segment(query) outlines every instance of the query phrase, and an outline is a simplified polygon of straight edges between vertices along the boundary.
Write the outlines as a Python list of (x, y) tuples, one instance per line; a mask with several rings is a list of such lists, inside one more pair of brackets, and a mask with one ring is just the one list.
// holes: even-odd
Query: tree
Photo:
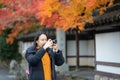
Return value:
[(7, 27), (11, 27), (13, 28), (8, 36), (7, 42), (9, 43), (13, 43), (14, 39), (21, 31), (24, 32), (29, 32), (27, 31), (31, 30), (31, 25), (34, 24), (38, 24), (38, 20), (40, 24), (40, 25), (44, 25), (47, 27), (61, 28), (61, 29), (65, 30), (72, 29), (78, 27), (78, 31), (83, 30), (84, 30), (84, 26), (86, 22), (93, 22), (93, 18), (92, 13), (95, 9), (100, 9), (100, 14), (103, 14), (104, 10), (106, 10), (106, 6), (110, 6), (112, 5), (114, 0), (68, 0), (70, 1), (64, 0), (0, 0), (0, 34), (2, 34), (2, 31)]
[(78, 27), (79, 30), (83, 30), (84, 28), (85, 23), (88, 22), (92, 23), (93, 22), (93, 18), (92, 13), (95, 9), (100, 9), (100, 14), (104, 14), (102, 13), (106, 10), (106, 6), (110, 6), (112, 5), (114, 0), (69, 0), (67, 3), (66, 0), (44, 0), (43, 2), (39, 3), (37, 15), (37, 17), (39, 20), (41, 25), (46, 25), (47, 27), (51, 27), (60, 28), (64, 30), (69, 30), (67, 29), (73, 28), (71, 29)]
[(5, 28), (10, 27), (8, 28), (12, 28), (11, 32), (12, 33), (8, 34), (7, 43), (13, 43), (14, 40), (22, 30), (22, 32), (27, 32), (31, 29), (31, 25), (36, 24), (38, 24), (38, 22), (35, 17), (35, 14), (37, 10), (37, 4), (42, 0), (0, 0), (1, 7), (0, 8), (0, 34), (2, 34), (2, 32)]
[[(3, 61), (9, 61), (13, 59), (18, 60), (16, 61), (20, 61), (22, 57), (18, 51), (18, 47), (17, 40), (15, 40), (13, 44), (7, 44), (5, 41), (7, 37), (7, 36), (10, 32), (11, 29), (10, 28), (6, 28), (3, 32), (3, 33), (0, 37), (0, 60)], [(13, 54), (14, 54), (14, 55), (13, 56)]]

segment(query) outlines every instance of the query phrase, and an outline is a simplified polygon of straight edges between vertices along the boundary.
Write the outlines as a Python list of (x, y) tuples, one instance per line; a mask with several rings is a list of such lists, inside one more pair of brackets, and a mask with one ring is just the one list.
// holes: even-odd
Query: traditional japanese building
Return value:
[[(120, 78), (120, 57), (119, 59), (120, 53), (119, 55), (120, 51), (120, 3), (117, 3), (112, 6), (107, 8), (107, 11), (102, 15), (98, 15), (98, 11), (96, 11), (93, 13), (94, 17), (94, 23), (91, 24), (89, 23), (86, 24), (86, 28), (85, 31), (90, 31), (94, 32), (94, 36), (95, 50), (95, 69), (96, 67), (95, 71), (96, 75), (95, 73), (95, 80), (117, 80), (115, 79), (119, 80)], [(116, 0), (118, 2), (120, 2), (120, 1)]]

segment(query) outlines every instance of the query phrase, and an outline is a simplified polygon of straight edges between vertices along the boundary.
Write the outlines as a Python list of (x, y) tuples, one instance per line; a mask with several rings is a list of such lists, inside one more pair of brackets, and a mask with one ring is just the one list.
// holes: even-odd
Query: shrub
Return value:
[(13, 44), (7, 44), (6, 41), (7, 35), (10, 33), (11, 29), (10, 28), (6, 28), (3, 32), (2, 36), (1, 34), (0, 37), (0, 60), (3, 61), (3, 60), (6, 61), (12, 61), (10, 60), (14, 59), (18, 61), (20, 61), (22, 57), (21, 56), (19, 52), (18, 54), (18, 44), (16, 39)]

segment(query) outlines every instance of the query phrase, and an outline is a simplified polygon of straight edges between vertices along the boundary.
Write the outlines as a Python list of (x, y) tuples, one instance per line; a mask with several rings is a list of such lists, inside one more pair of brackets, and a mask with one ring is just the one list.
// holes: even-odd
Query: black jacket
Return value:
[[(45, 50), (42, 48), (41, 48), (38, 50), (36, 50), (32, 47), (31, 47), (27, 49), (26, 54), (26, 58), (29, 64), (29, 69), (30, 73), (29, 76), (29, 80), (44, 80), (44, 74), (42, 62), (41, 58), (43, 57), (46, 51), (46, 50)], [(56, 52), (52, 52), (54, 51), (50, 48), (48, 50), (47, 48), (47, 52), (48, 52), (51, 59), (51, 63), (52, 75), (52, 80), (56, 80), (56, 78), (55, 65), (59, 66), (63, 64), (64, 63), (64, 59), (62, 53), (62, 51), (58, 50), (57, 54)]]

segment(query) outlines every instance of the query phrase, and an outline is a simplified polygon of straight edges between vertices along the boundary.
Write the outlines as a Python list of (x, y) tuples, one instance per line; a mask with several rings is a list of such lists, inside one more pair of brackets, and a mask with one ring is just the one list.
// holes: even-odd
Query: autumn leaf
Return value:
[(96, 2), (96, 0), (87, 0), (86, 7), (86, 8), (90, 8), (88, 7), (94, 6), (94, 5)]

